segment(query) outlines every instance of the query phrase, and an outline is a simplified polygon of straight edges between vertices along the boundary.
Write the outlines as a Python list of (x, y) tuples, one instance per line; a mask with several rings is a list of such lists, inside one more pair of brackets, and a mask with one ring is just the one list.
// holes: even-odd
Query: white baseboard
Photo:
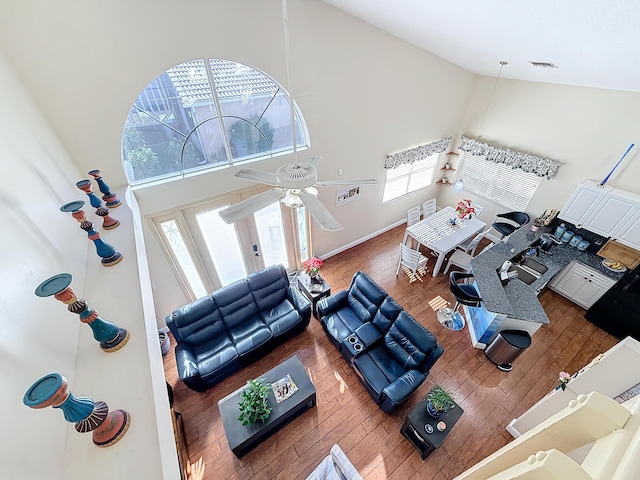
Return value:
[(356, 240), (337, 249), (327, 253), (321, 256), (322, 259), (326, 259), (330, 257), (340, 253), (362, 243), (383, 233), (396, 227), (406, 223), (406, 218), (404, 218), (390, 225), (372, 233), (366, 236)]

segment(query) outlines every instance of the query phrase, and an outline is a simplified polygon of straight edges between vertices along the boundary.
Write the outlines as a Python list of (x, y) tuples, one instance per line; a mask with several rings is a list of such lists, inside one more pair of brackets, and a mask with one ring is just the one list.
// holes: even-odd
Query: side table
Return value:
[[(423, 460), (433, 453), (437, 448), (441, 446), (448, 434), (456, 423), (463, 413), (463, 409), (456, 404), (452, 409), (444, 413), (437, 419), (434, 418), (426, 412), (427, 396), (409, 413), (400, 431), (420, 452)], [(445, 430), (439, 431), (436, 426), (442, 420), (446, 425)], [(430, 426), (431, 434), (426, 430), (428, 424)]]
[(297, 282), (299, 290), (312, 302), (312, 310), (313, 314), (317, 319), (317, 305), (318, 301), (331, 295), (331, 287), (319, 274), (314, 281), (305, 273), (300, 273), (297, 278), (298, 282)]

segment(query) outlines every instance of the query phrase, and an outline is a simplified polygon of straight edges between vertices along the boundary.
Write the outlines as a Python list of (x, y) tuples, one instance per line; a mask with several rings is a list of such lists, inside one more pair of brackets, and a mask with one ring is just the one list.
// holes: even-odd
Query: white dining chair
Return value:
[(407, 227), (408, 227), (417, 223), (420, 221), (420, 206), (418, 205), (407, 210)]
[(422, 216), (423, 214), (423, 219), (426, 218), (431, 215), (435, 214), (437, 209), (436, 202), (436, 198), (433, 198), (423, 202), (423, 209)]
[(401, 267), (409, 277), (411, 283), (417, 279), (422, 282), (421, 276), (426, 275), (426, 266), (429, 259), (423, 255), (418, 251), (412, 249), (404, 244), (400, 243), (400, 257), (396, 273), (397, 277)]
[(454, 265), (469, 273), (470, 269), (470, 261), (475, 256), (475, 252), (480, 242), (485, 237), (485, 232), (478, 233), (469, 244), (464, 251), (457, 249), (451, 254), (444, 271), (444, 275), (448, 272), (450, 267)]
[(482, 206), (474, 202), (472, 204), (475, 211), (475, 214), (476, 218), (479, 217), (479, 216), (484, 209), (484, 206)]

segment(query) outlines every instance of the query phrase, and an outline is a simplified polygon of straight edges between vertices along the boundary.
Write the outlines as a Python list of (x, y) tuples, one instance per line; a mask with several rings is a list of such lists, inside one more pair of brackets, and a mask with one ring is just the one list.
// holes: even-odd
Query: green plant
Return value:
[(445, 412), (449, 410), (455, 406), (455, 402), (452, 394), (446, 391), (440, 386), (436, 385), (431, 390), (428, 395), (428, 401), (436, 412)]
[(267, 400), (270, 392), (270, 384), (265, 383), (263, 379), (249, 380), (247, 386), (242, 392), (239, 404), (240, 416), (237, 418), (242, 422), (242, 426), (257, 422), (258, 420), (262, 421), (266, 420), (271, 412), (272, 408), (268, 406)]

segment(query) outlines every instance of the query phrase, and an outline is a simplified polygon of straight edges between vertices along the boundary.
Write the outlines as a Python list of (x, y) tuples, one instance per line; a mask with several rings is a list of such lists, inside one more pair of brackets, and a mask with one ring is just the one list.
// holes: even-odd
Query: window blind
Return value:
[(514, 169), (504, 164), (487, 161), (481, 156), (475, 156), (469, 153), (465, 153), (462, 160), (461, 177), (464, 183), (464, 188), (516, 211), (524, 211), (539, 185), (541, 178), (533, 173), (525, 172), (519, 169)]

